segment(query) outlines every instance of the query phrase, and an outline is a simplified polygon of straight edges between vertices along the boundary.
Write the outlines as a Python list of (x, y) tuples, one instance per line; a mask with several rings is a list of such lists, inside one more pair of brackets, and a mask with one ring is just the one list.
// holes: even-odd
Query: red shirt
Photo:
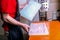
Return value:
[[(16, 9), (16, 3), (17, 5), (16, 0), (2, 0), (1, 3), (2, 13), (8, 13), (13, 19), (15, 17)], [(7, 25), (4, 23), (4, 30), (7, 31), (9, 30)]]

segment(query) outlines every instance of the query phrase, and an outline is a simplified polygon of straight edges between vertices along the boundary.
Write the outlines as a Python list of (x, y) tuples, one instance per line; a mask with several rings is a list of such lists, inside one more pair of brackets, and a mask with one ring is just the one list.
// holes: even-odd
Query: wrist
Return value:
[(21, 23), (18, 25), (24, 28), (24, 24), (22, 23)]

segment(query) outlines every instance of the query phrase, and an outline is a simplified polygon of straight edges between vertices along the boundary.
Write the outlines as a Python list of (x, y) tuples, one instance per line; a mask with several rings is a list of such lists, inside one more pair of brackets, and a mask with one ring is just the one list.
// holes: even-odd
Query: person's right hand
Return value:
[(30, 26), (26, 24), (23, 24), (24, 29), (25, 29), (28, 33), (29, 29)]

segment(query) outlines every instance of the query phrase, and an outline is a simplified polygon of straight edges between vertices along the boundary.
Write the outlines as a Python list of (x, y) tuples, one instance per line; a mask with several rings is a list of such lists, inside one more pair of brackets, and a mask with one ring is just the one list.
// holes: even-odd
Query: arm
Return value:
[(4, 21), (13, 25), (16, 25), (22, 27), (27, 31), (28, 31), (29, 26), (20, 22), (19, 22), (10, 16), (9, 13), (13, 12), (11, 13), (15, 12), (15, 10), (16, 6), (17, 6), (15, 1), (8, 0), (6, 1), (7, 0), (3, 0), (1, 1), (1, 5), (2, 9), (1, 7), (3, 13), (1, 14), (3, 14), (2, 17)]
[(3, 14), (3, 20), (8, 23), (19, 26), (23, 27), (27, 32), (29, 28), (29, 26), (27, 25), (17, 21), (13, 18), (10, 16), (8, 15), (10, 14), (4, 13)]

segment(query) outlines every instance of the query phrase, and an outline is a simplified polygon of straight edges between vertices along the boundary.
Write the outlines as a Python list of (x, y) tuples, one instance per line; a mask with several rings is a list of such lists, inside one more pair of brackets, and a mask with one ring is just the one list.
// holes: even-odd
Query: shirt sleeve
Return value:
[(1, 2), (2, 12), (5, 13), (12, 13), (16, 12), (16, 1), (14, 0), (2, 0)]

